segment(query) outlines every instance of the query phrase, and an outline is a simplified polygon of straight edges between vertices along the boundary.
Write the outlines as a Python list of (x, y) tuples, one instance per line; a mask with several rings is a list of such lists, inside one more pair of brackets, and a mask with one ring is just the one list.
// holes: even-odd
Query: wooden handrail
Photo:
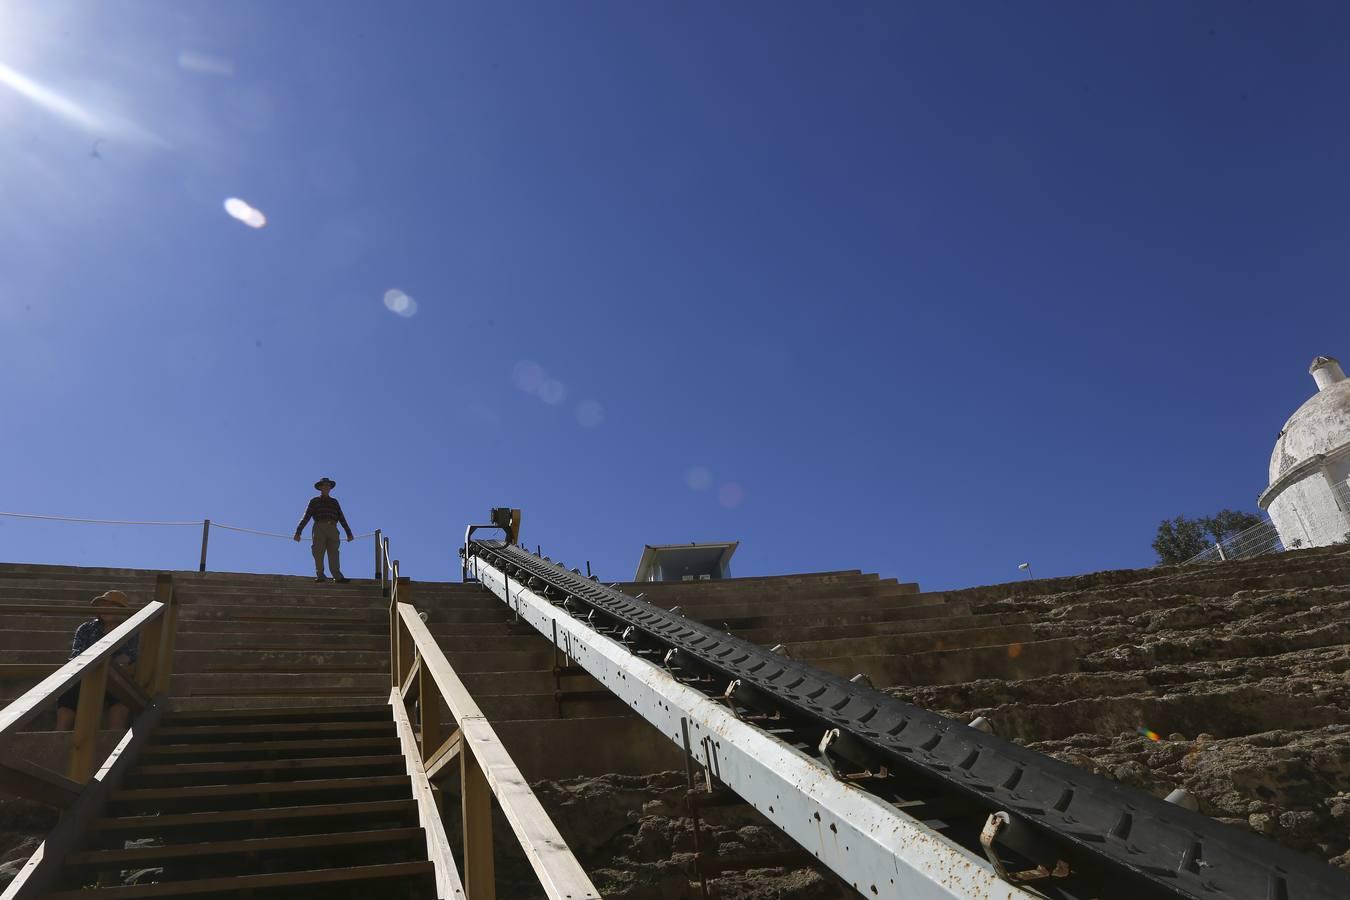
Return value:
[[(94, 752), (106, 695), (111, 687), (114, 695), (130, 701), (139, 714), (137, 722), (143, 723), (148, 712), (159, 710), (159, 701), (168, 688), (176, 624), (172, 577), (163, 573), (157, 577), (156, 598), (137, 610), (109, 610), (112, 616), (126, 615), (127, 619), (76, 657), (42, 679), (38, 684), (0, 710), (0, 738), (13, 733), (56, 704), (62, 694), (75, 684), (81, 685), (66, 776), (40, 771), (25, 761), (0, 755), (0, 779), (10, 792), (44, 803), (63, 806), (78, 795), (96, 770)], [(135, 635), (141, 636), (137, 663), (132, 671), (119, 670), (113, 661), (116, 651)]]
[(89, 675), (92, 668), (103, 662), (146, 625), (159, 619), (164, 611), (166, 605), (158, 601), (151, 601), (115, 629), (101, 638), (84, 652), (64, 665), (0, 711), (0, 737), (14, 731), (56, 703), (62, 693)]
[[(556, 900), (598, 900), (600, 895), (556, 829), (502, 743), (413, 606), (397, 600), (391, 604), (391, 704), (403, 707), (403, 679), (417, 679), (421, 721), (418, 767), (430, 765), (432, 777), (446, 776), (453, 767), (460, 771), (464, 843), (464, 887), (468, 900), (491, 900), (495, 897), (490, 802), (495, 797), (549, 899)], [(458, 726), (458, 731), (448, 736), (443, 734), (440, 714), (442, 703)], [(460, 766), (446, 765), (457, 756)], [(405, 599), (409, 594), (406, 582), (402, 586)]]

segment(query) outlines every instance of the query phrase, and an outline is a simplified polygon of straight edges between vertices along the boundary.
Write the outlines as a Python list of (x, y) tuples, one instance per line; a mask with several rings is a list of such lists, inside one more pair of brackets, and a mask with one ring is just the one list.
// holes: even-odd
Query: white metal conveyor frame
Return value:
[(685, 748), (684, 728), (688, 727), (688, 745), (698, 762), (863, 895), (898, 900), (936, 900), (940, 898), (980, 898), (984, 900), (1029, 900), (1037, 896), (1000, 879), (990, 864), (899, 809), (838, 778), (820, 762), (737, 717), (729, 709), (603, 635), (515, 580), (508, 581), (501, 570), (475, 555), (465, 558), (466, 570), (568, 656), (681, 748)]

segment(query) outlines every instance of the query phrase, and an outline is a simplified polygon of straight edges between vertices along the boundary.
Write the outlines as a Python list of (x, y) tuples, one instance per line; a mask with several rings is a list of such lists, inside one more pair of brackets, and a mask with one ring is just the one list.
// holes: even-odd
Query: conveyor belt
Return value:
[[(718, 695), (735, 682), (729, 701), (758, 721), (772, 721), (774, 733), (805, 746), (836, 728), (839, 734), (828, 753), (841, 764), (880, 774), (857, 784), (898, 805), (944, 819), (951, 838), (979, 851), (979, 828), (991, 813), (1004, 811), (1036, 845), (1023, 861), (1053, 865), (1055, 856), (1068, 864), (1070, 875), (1036, 883), (1049, 897), (1184, 897), (1232, 900), (1345, 900), (1350, 897), (1350, 877), (1317, 859), (1062, 762), (761, 647), (600, 584), (516, 546), (497, 541), (471, 541), (467, 549), (570, 612), (651, 659), (665, 660), (684, 682)], [(1049, 860), (1035, 858), (1047, 848), (1053, 851)]]

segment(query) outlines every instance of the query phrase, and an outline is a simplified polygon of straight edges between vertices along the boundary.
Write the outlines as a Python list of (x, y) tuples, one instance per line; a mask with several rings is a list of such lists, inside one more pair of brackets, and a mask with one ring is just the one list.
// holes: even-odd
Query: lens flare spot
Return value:
[(263, 213), (242, 199), (235, 197), (229, 197), (224, 202), (224, 210), (233, 218), (254, 229), (260, 229), (266, 225), (267, 219)]
[(586, 428), (593, 428), (601, 424), (604, 418), (603, 408), (597, 401), (587, 399), (577, 404), (576, 411), (576, 417), (579, 424)]
[(1007, 652), (1008, 657), (1014, 659), (1018, 658), (1022, 653), (1023, 648), (1021, 643), (1015, 642), (1008, 645)]
[(718, 499), (720, 504), (725, 508), (732, 509), (739, 507), (744, 501), (746, 493), (744, 488), (740, 485), (733, 482), (729, 482), (720, 487), (718, 493)]
[(560, 404), (566, 397), (566, 388), (561, 382), (553, 378), (548, 378), (539, 386), (537, 394), (546, 404), (555, 405)]
[(1137, 728), (1137, 733), (1146, 738), (1152, 741), (1157, 742), (1161, 740), (1161, 736), (1152, 730), (1142, 726)]
[(539, 364), (529, 360), (521, 360), (512, 369), (512, 381), (516, 388), (526, 393), (536, 393), (547, 378), (547, 374)]
[(391, 289), (385, 292), (383, 299), (384, 304), (388, 310), (402, 317), (408, 318), (416, 314), (418, 310), (417, 302), (409, 295), (402, 290)]
[(686, 472), (685, 481), (688, 487), (695, 491), (703, 491), (708, 489), (711, 485), (714, 477), (708, 468), (701, 466), (696, 466), (691, 468)]

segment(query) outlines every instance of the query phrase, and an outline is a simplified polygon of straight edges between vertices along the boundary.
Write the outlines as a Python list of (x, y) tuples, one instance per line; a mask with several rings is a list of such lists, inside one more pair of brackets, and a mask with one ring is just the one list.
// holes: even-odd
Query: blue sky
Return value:
[[(178, 2), (102, 4), (0, 0), (0, 373), (4, 377), (3, 510), (120, 519), (213, 520), (290, 532), (319, 476), (329, 474), (357, 532), (383, 527), (413, 578), (450, 579), (463, 526), (496, 504), (523, 506), (525, 542), (614, 580), (631, 576), (643, 543), (739, 539), (738, 575), (857, 567), (939, 588), (1016, 579), (1022, 560), (1041, 576), (1151, 564), (1151, 535), (1161, 517), (1254, 507), (1279, 425), (1314, 389), (1305, 367), (1315, 354), (1348, 355), (1350, 9), (1341, 4), (811, 4)], [(195, 564), (200, 529), (86, 526), (0, 519), (0, 559), (185, 568)], [(307, 573), (308, 548), (269, 538), (213, 534), (212, 568)], [(224, 212), (234, 196), (267, 216), (256, 230)], [(367, 575), (370, 543), (349, 546), (348, 575)]]

